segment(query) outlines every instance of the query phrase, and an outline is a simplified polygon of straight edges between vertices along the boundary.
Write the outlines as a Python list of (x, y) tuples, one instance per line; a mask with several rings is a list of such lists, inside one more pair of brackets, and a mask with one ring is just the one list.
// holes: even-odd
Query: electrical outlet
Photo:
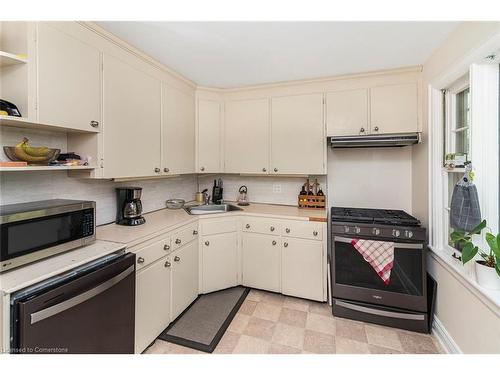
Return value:
[(282, 192), (281, 188), (281, 184), (273, 184), (273, 193), (280, 193)]

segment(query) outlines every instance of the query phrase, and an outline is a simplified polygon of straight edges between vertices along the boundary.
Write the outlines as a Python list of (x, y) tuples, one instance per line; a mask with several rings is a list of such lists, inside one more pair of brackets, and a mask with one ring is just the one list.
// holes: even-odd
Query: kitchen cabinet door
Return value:
[(194, 95), (173, 88), (163, 83), (162, 88), (163, 143), (162, 174), (183, 174), (194, 173), (195, 167), (195, 106)]
[(221, 105), (218, 101), (199, 99), (197, 105), (197, 172), (202, 173), (212, 173), (221, 172)]
[(242, 282), (245, 286), (277, 292), (281, 292), (281, 242), (279, 236), (274, 236), (251, 233), (242, 233)]
[(204, 236), (202, 240), (202, 277), (203, 293), (208, 293), (238, 285), (238, 237), (236, 232), (233, 233), (228, 233)]
[(371, 122), (371, 134), (386, 134), (410, 132), (418, 132), (418, 100), (417, 83), (411, 83), (399, 85), (391, 85), (376, 87), (370, 89)]
[(103, 54), (103, 121), (103, 151), (104, 177), (146, 177), (160, 174), (161, 154), (161, 82), (115, 58), (105, 54)]
[(300, 95), (272, 98), (271, 110), (272, 114), (271, 126), (272, 130), (271, 141), (271, 174), (326, 174), (325, 167), (326, 140), (324, 131), (323, 112), (323, 94)]
[(170, 258), (166, 257), (157, 261), (150, 266), (138, 272), (136, 276), (136, 306), (135, 329), (135, 353), (141, 353), (151, 343), (155, 340), (158, 335), (167, 327), (170, 322), (171, 284), (171, 275)]
[(199, 264), (198, 253), (198, 245), (197, 241), (193, 241), (171, 254), (172, 262), (172, 296), (171, 311), (172, 321), (176, 318), (195, 300), (198, 295), (198, 278), (199, 272), (198, 268)]
[(327, 136), (363, 135), (369, 133), (368, 114), (368, 89), (358, 89), (356, 90), (350, 90), (334, 92), (330, 92), (326, 94), (326, 112)]
[(99, 132), (101, 119), (101, 79), (100, 52), (95, 48), (57, 29), (45, 22), (39, 22), (38, 26), (37, 43), (37, 67), (38, 95), (37, 99), (38, 121), (43, 123), (63, 126), (70, 129)]
[(241, 173), (268, 174), (269, 168), (269, 133), (270, 129), (269, 124), (269, 99), (255, 99), (253, 100), (247, 100), (229, 101), (225, 103), (225, 118), (224, 169), (226, 173)]
[(323, 243), (319, 241), (283, 237), (282, 260), (282, 293), (287, 295), (319, 301), (324, 301), (324, 286), (326, 282), (326, 275), (325, 273)]

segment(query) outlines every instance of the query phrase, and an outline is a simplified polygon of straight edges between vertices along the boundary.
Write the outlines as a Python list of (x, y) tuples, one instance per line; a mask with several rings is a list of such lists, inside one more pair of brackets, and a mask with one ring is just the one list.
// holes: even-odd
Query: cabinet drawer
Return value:
[(280, 235), (280, 225), (278, 221), (279, 220), (263, 218), (248, 217), (244, 217), (242, 223), (242, 228), (243, 232), (248, 232), (266, 234), (271, 234)]
[(200, 226), (202, 236), (209, 235), (225, 233), (236, 232), (238, 228), (238, 219), (234, 217), (230, 219), (213, 219), (205, 220), (201, 221)]
[(198, 237), (198, 223), (196, 222), (191, 224), (187, 225), (173, 235), (172, 240), (172, 246), (174, 250), (190, 242)]
[(307, 239), (323, 240), (323, 228), (321, 224), (314, 223), (305, 221), (304, 222), (296, 221), (291, 221), (287, 222), (282, 222), (281, 233), (283, 236), (300, 238)]
[(137, 271), (151, 264), (162, 257), (169, 253), (171, 248), (171, 238), (166, 236), (165, 238), (147, 245), (144, 247), (135, 251), (136, 255), (136, 269)]

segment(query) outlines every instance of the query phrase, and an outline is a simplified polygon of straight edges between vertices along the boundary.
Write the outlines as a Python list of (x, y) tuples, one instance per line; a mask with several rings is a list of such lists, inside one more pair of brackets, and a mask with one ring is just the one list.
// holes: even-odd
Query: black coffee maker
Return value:
[(145, 218), (141, 216), (142, 212), (142, 205), (141, 201), (142, 187), (120, 187), (116, 188), (117, 198), (117, 209), (116, 224), (132, 226), (145, 224)]

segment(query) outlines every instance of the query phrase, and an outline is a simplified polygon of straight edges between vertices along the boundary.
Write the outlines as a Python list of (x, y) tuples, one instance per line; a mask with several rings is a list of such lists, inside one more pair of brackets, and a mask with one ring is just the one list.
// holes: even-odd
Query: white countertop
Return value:
[(0, 274), (0, 291), (4, 294), (8, 294), (52, 277), (89, 262), (125, 248), (124, 244), (98, 240), (95, 243), (58, 255), (35, 262)]
[(326, 210), (302, 209), (295, 206), (277, 205), (252, 203), (248, 206), (242, 206), (242, 211), (233, 211), (225, 213), (201, 215), (190, 215), (183, 209), (163, 209), (142, 215), (146, 218), (145, 224), (134, 226), (126, 226), (114, 224), (115, 223), (99, 226), (97, 229), (97, 238), (103, 240), (117, 242), (133, 246), (146, 240), (161, 234), (169, 232), (177, 228), (190, 223), (205, 219), (221, 217), (235, 217), (243, 215), (273, 217), (284, 219), (316, 221), (326, 222), (327, 216)]

